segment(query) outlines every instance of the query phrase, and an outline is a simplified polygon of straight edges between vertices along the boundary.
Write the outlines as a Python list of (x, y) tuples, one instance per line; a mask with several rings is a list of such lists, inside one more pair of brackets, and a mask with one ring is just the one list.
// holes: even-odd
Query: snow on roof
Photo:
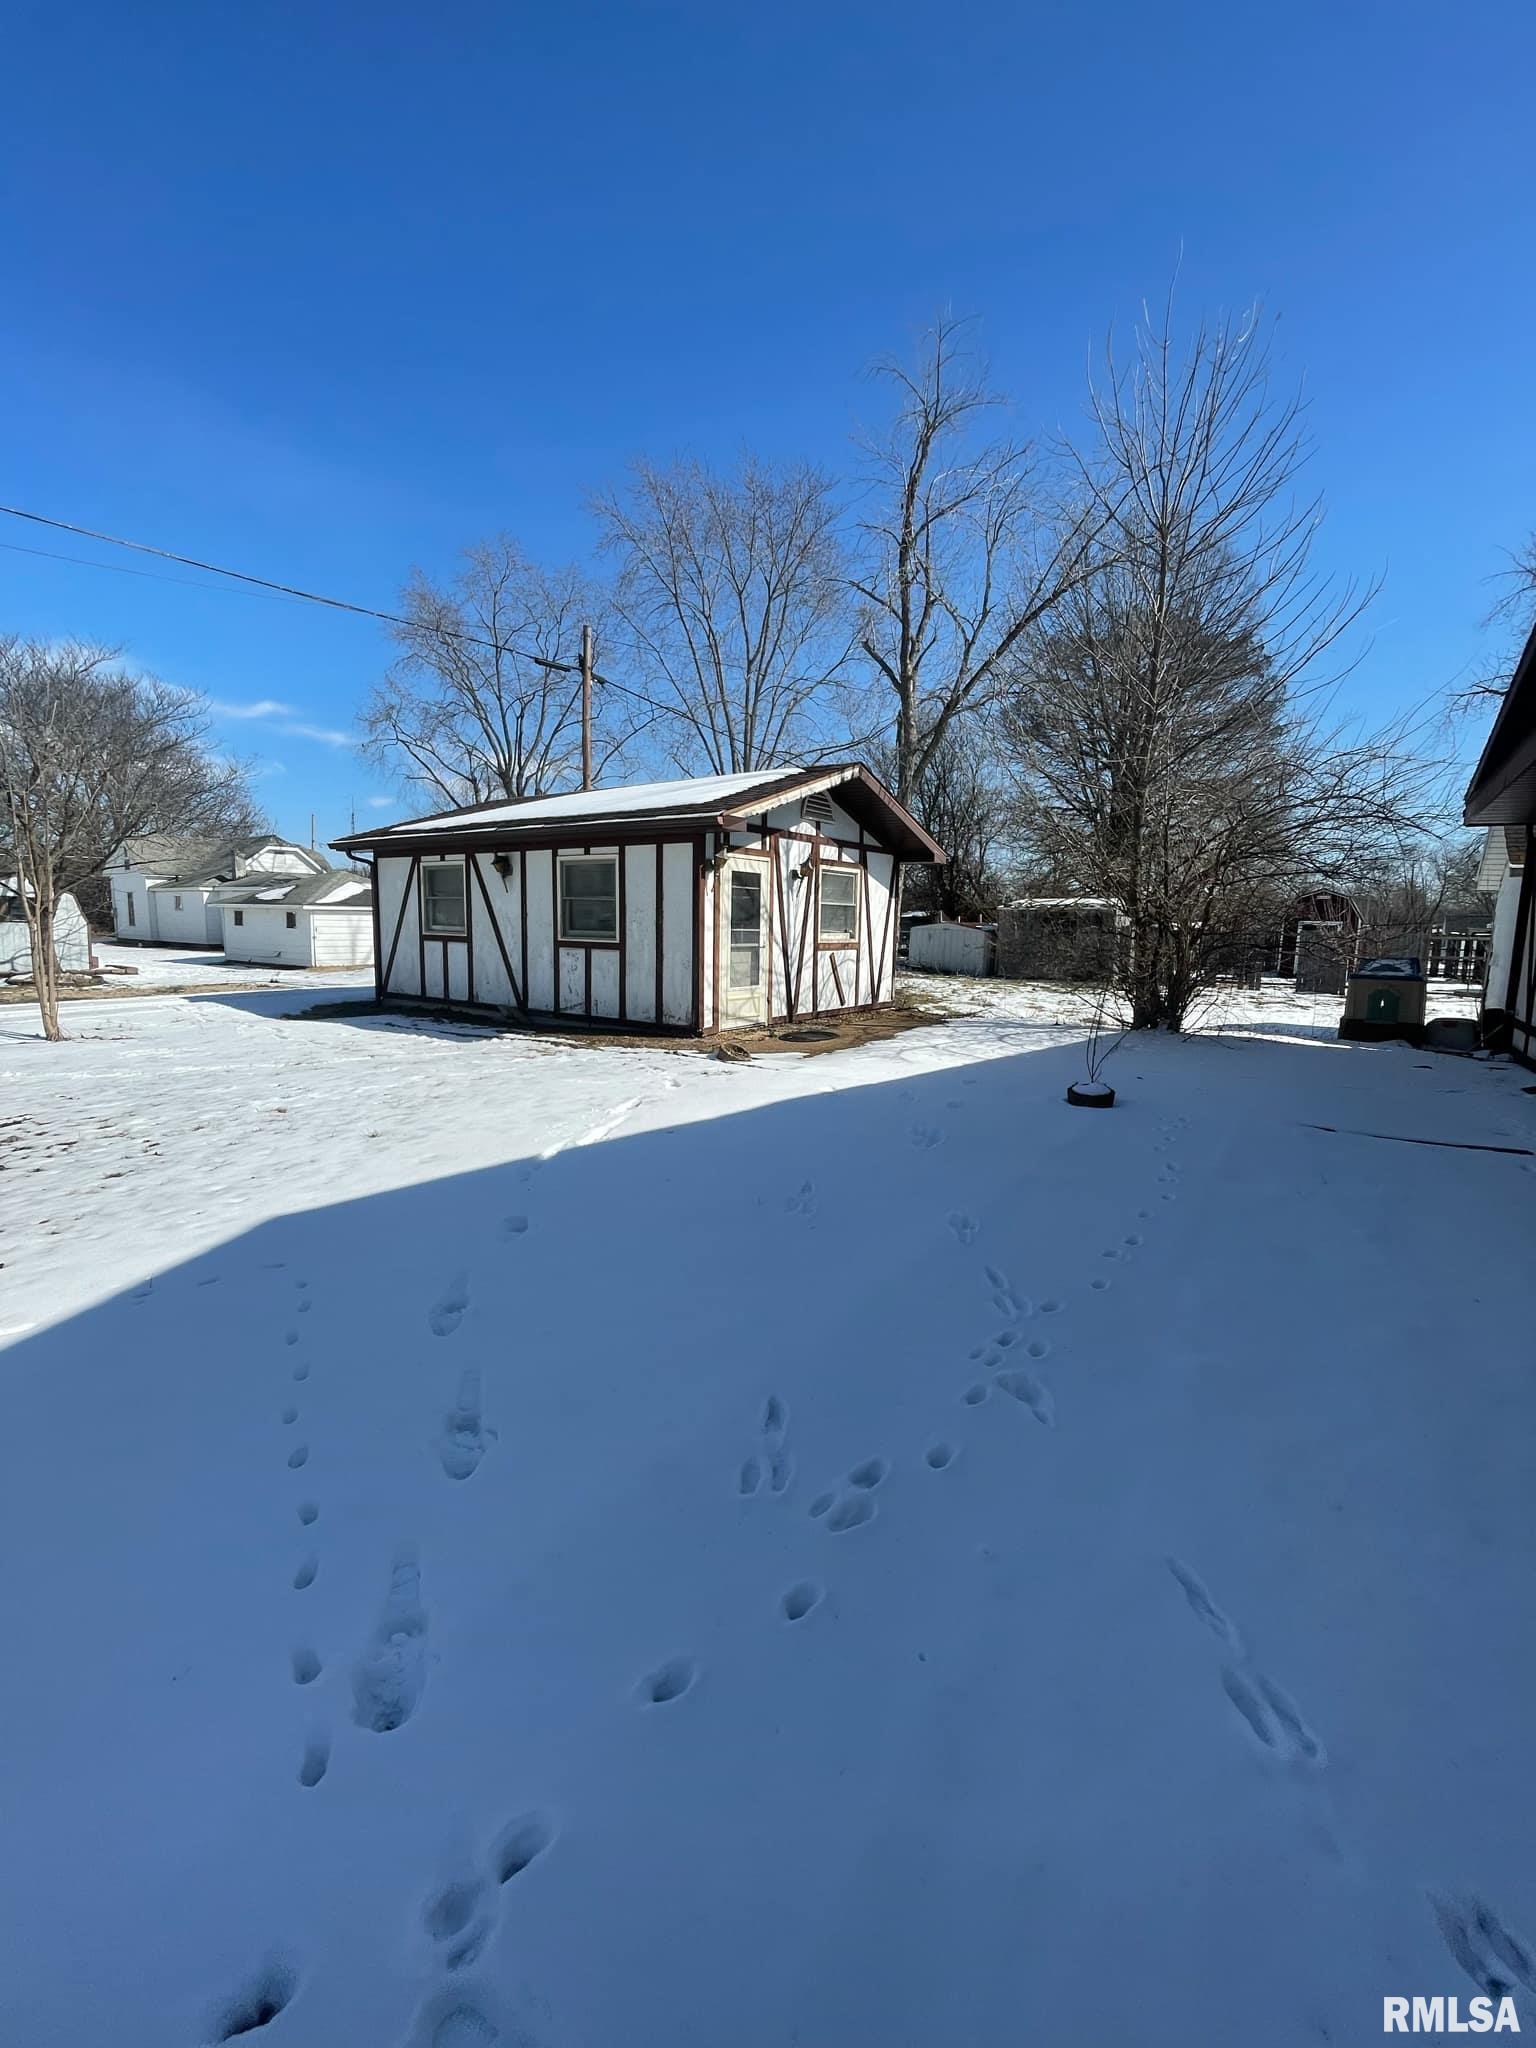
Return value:
[(1005, 906), (1010, 909), (1058, 909), (1115, 910), (1119, 907), (1114, 899), (1081, 896), (1069, 897), (1034, 896), (1015, 899)]
[(369, 837), (397, 831), (414, 833), (458, 829), (473, 825), (559, 823), (589, 817), (607, 818), (686, 808), (704, 810), (725, 806), (734, 797), (778, 780), (791, 781), (807, 771), (783, 769), (656, 782), (472, 806), (451, 812), (377, 828)]

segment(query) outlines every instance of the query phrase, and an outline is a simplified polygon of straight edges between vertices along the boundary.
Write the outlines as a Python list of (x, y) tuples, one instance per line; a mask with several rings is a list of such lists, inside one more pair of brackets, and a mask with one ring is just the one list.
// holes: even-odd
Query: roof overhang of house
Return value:
[(1536, 632), (1534, 628), (1525, 644), (1500, 709), (1466, 793), (1463, 823), (1472, 826), (1536, 824)]
[[(807, 796), (835, 792), (840, 805), (890, 851), (908, 862), (942, 863), (946, 857), (941, 847), (883, 784), (859, 763), (832, 768), (778, 771), (732, 793), (729, 803), (684, 802), (639, 810), (597, 808), (578, 817), (520, 820), (516, 814), (486, 820), (482, 805), (347, 836), (330, 843), (337, 852), (380, 854), (444, 853), (524, 846), (556, 847), (685, 838), (707, 829), (754, 830), (767, 812)], [(462, 815), (461, 825), (443, 822)]]

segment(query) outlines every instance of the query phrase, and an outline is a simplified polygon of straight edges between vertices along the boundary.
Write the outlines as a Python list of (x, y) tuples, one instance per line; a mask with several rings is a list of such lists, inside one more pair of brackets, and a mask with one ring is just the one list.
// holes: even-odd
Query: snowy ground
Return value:
[(1357, 2043), (1380, 2038), (1383, 1996), (1457, 1994), (1529, 1976), (1536, 1893), (1527, 1826), (1536, 1542), (1529, 1153), (1536, 1122), (1524, 1072), (1474, 1060), (1265, 1035), (1129, 1042), (1110, 1068), (1122, 1099), (1109, 1116), (1063, 1105), (1080, 1053), (1027, 992), (995, 989), (976, 1015), (847, 1052), (728, 1065), (694, 1051), (610, 1049), (367, 1019), (297, 1020), (314, 990), (74, 1006), (62, 1048), (0, 1014), (0, 1307), (9, 1664), (0, 1743), (0, 2039), (34, 2048), (174, 2048), (247, 2034), (280, 2048), (629, 2048)]
[(372, 988), (373, 968), (320, 970), (315, 972), (274, 969), (260, 964), (229, 961), (219, 950), (155, 946), (123, 945), (96, 938), (91, 949), (102, 968), (130, 968), (133, 972), (113, 981), (113, 989), (136, 994), (150, 987), (233, 986), (264, 985), (282, 987), (319, 982)]

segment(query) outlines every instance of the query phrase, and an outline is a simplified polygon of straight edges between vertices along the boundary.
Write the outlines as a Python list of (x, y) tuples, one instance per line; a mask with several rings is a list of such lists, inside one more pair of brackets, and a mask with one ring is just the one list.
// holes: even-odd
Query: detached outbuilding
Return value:
[[(32, 976), (32, 942), (20, 885), (14, 877), (0, 877), (0, 979)], [(54, 925), (54, 950), (58, 968), (64, 972), (88, 972), (92, 964), (90, 935), (86, 920), (73, 894), (63, 893), (57, 900)]]
[(427, 1001), (543, 1019), (605, 1021), (626, 1028), (702, 1033), (875, 1008), (894, 994), (900, 866), (944, 859), (936, 842), (865, 767), (847, 766), (696, 778), (475, 806), (369, 830), (334, 842), (339, 851), (373, 858), (377, 992), (381, 1000)]
[(1531, 631), (1466, 794), (1463, 821), (1470, 826), (1498, 828), (1504, 857), (1499, 878), (1483, 1021), (1493, 1043), (1505, 1043), (1518, 1061), (1536, 1068), (1536, 632)]
[(229, 884), (260, 875), (303, 876), (329, 872), (327, 860), (315, 850), (267, 834), (236, 841), (156, 835), (129, 841), (115, 854), (106, 871), (111, 884), (115, 933), (120, 940), (218, 948), (225, 936), (221, 893)]
[(227, 960), (307, 968), (369, 965), (374, 959), (372, 891), (366, 878), (351, 870), (328, 870), (318, 875), (269, 878), (224, 886), (216, 893), (222, 912), (225, 956)]

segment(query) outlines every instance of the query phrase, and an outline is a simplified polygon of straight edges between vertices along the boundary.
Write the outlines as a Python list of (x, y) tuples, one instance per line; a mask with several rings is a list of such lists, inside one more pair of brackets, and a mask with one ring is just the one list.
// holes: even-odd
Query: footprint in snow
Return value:
[(857, 1491), (838, 1500), (825, 1515), (826, 1528), (835, 1533), (843, 1533), (865, 1525), (875, 1518), (878, 1506), (867, 1491)]
[(420, 1568), (414, 1550), (406, 1545), (395, 1555), (386, 1598), (368, 1644), (353, 1670), (354, 1718), (359, 1725), (374, 1732), (392, 1732), (407, 1723), (418, 1705), (425, 1685), (427, 1616), (420, 1599)]
[(468, 1368), (461, 1374), (456, 1405), (445, 1417), (444, 1432), (438, 1444), (440, 1461), (447, 1476), (456, 1481), (466, 1480), (476, 1471), (496, 1433), (485, 1426), (482, 1413), (481, 1377), (478, 1368)]
[(996, 1378), (997, 1386), (1031, 1411), (1037, 1421), (1049, 1428), (1054, 1427), (1055, 1419), (1054, 1401), (1049, 1389), (1031, 1375), (1019, 1369), (998, 1374)]
[(1167, 1568), (1183, 1592), (1190, 1610), (1203, 1626), (1240, 1659), (1245, 1653), (1241, 1634), (1236, 1625), (1217, 1604), (1202, 1579), (1179, 1559), (1170, 1555), (1166, 1560)]
[(281, 1421), (285, 1426), (294, 1424), (298, 1418), (298, 1410), (296, 1406), (289, 1404), (281, 1410)]
[(500, 1234), (506, 1240), (526, 1233), (528, 1226), (528, 1218), (521, 1214), (512, 1214), (503, 1218), (500, 1227)]
[(1536, 1957), (1525, 1943), (1512, 1934), (1489, 1905), (1475, 1895), (1455, 1896), (1429, 1893), (1429, 1900), (1441, 1933), (1454, 1959), (1483, 1995), (1498, 2001), (1519, 1991), (1536, 1994)]
[(848, 1474), (848, 1484), (860, 1490), (871, 1491), (879, 1487), (888, 1475), (889, 1466), (886, 1460), (877, 1456), (863, 1461)]
[(293, 1367), (291, 1377), (296, 1383), (302, 1383), (310, 1377), (311, 1365), (308, 1361), (301, 1361)]
[(942, 1142), (943, 1134), (938, 1127), (920, 1124), (914, 1124), (909, 1131), (909, 1139), (914, 1148), (921, 1150), (932, 1149)]
[(285, 1345), (290, 1346), (296, 1345), (299, 1340), (299, 1333), (296, 1328), (285, 1331), (284, 1336), (284, 1340)]
[(542, 1812), (530, 1811), (507, 1823), (493, 1845), (491, 1856), (492, 1871), (498, 1885), (504, 1885), (523, 1873), (553, 1843), (555, 1832), (552, 1822)]
[(1268, 1677), (1250, 1666), (1231, 1666), (1222, 1671), (1223, 1690), (1256, 1741), (1266, 1750), (1284, 1761), (1320, 1768), (1327, 1762), (1322, 1743), (1306, 1724), (1294, 1702)]
[(984, 1383), (976, 1382), (966, 1389), (962, 1397), (964, 1404), (968, 1406), (978, 1406), (987, 1400), (989, 1388)]
[(762, 1486), (764, 1474), (762, 1461), (754, 1456), (744, 1461), (740, 1468), (738, 1476), (738, 1492), (744, 1497), (750, 1497), (756, 1494)]
[(777, 1395), (770, 1395), (765, 1402), (761, 1424), (761, 1432), (765, 1441), (776, 1444), (781, 1442), (787, 1427), (788, 1413), (786, 1404)]
[(461, 1271), (455, 1275), (442, 1295), (429, 1312), (428, 1321), (433, 1334), (439, 1337), (451, 1336), (458, 1329), (469, 1302), (467, 1273)]
[(424, 1930), (441, 1952), (444, 1965), (450, 1971), (464, 1968), (479, 1955), (491, 1931), (491, 1922), (486, 1907), (488, 1896), (485, 1885), (477, 1877), (450, 1882), (426, 1902), (422, 1916)]
[(963, 1211), (951, 1211), (947, 1219), (949, 1227), (961, 1245), (967, 1246), (973, 1242), (979, 1233), (980, 1226), (978, 1222)]
[(319, 1506), (312, 1501), (305, 1501), (298, 1506), (297, 1513), (299, 1521), (306, 1526), (312, 1525), (317, 1519), (319, 1514)]
[(317, 1733), (310, 1738), (306, 1744), (297, 1779), (302, 1787), (312, 1788), (324, 1778), (329, 1765), (330, 1749), (329, 1738)]
[(232, 2041), (267, 2027), (288, 2007), (298, 1987), (298, 1973), (279, 1957), (267, 1961), (241, 1991), (223, 2006), (214, 2019), (211, 2037), (216, 2044)]
[(796, 1193), (786, 1198), (785, 1207), (788, 1212), (810, 1217), (816, 1213), (817, 1204), (813, 1181), (805, 1180)]
[(296, 1569), (293, 1578), (292, 1583), (294, 1590), (306, 1590), (313, 1584), (318, 1573), (318, 1558), (312, 1553), (304, 1558)]
[(291, 1669), (294, 1683), (303, 1686), (312, 1683), (320, 1674), (322, 1667), (319, 1657), (311, 1648), (301, 1647), (294, 1650), (291, 1657)]
[(780, 1606), (784, 1619), (791, 1623), (800, 1621), (813, 1611), (823, 1597), (823, 1589), (813, 1582), (806, 1581), (793, 1586), (781, 1597)]
[(953, 1446), (946, 1442), (942, 1441), (930, 1445), (925, 1453), (925, 1461), (929, 1468), (935, 1471), (945, 1470), (952, 1464), (955, 1454)]
[(1060, 1312), (1064, 1305), (1060, 1299), (1053, 1297), (1048, 1297), (1041, 1300), (1038, 1305), (1038, 1312), (1042, 1315), (1052, 1315)]
[(308, 1462), (309, 1450), (307, 1445), (299, 1445), (288, 1455), (287, 1464), (289, 1469), (296, 1470), (300, 1469)]
[(642, 1679), (636, 1689), (636, 1695), (642, 1705), (650, 1706), (673, 1703), (691, 1689), (697, 1678), (697, 1667), (690, 1658), (675, 1658), (662, 1665)]

